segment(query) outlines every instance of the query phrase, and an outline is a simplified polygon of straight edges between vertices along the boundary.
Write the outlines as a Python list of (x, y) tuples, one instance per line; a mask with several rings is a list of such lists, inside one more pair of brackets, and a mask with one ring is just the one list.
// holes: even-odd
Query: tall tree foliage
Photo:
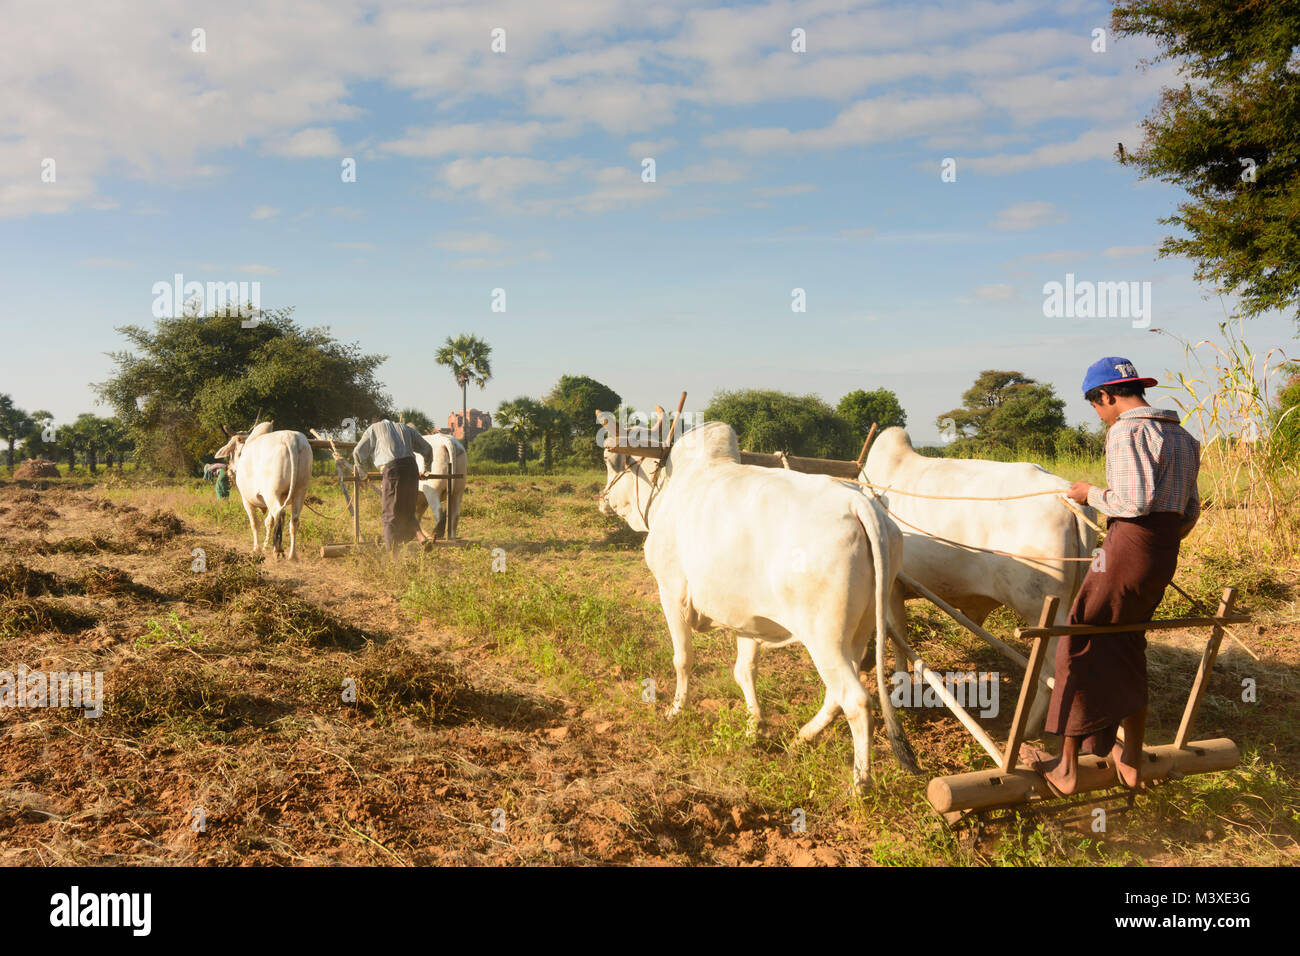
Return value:
[(749, 389), (716, 393), (704, 413), (706, 419), (726, 422), (735, 430), (742, 449), (758, 452), (784, 451), (800, 456), (842, 459), (856, 459), (863, 437), (856, 436), (853, 428), (826, 403), (814, 395), (799, 396), (776, 391)]
[(32, 421), (28, 413), (14, 405), (12, 397), (7, 394), (0, 394), (0, 439), (7, 445), (7, 463), (10, 470), (14, 467), (15, 443), (22, 438), (30, 428)]
[(566, 419), (568, 432), (560, 443), (567, 448), (571, 443), (571, 436), (577, 439), (575, 451), (577, 457), (588, 464), (599, 465), (602, 455), (602, 450), (593, 439), (598, 427), (595, 417), (596, 410), (614, 412), (621, 403), (621, 396), (609, 387), (587, 376), (563, 375), (545, 399), (545, 404), (563, 413)]
[(95, 387), (130, 431), (137, 448), (137, 459), (173, 474), (192, 470), (201, 457), (225, 441), (220, 428), (247, 429), (257, 417), (274, 420), (279, 429), (337, 428), (348, 417), (363, 421), (382, 417), (390, 403), (374, 374), (386, 356), (362, 354), (358, 345), (337, 343), (324, 329), (302, 329), (291, 320), (292, 308), (266, 312), (258, 326), (243, 328), (239, 317), (190, 315), (158, 321), (152, 331), (134, 325), (117, 329), (137, 351), (112, 352), (117, 374)]
[(950, 420), (958, 438), (952, 449), (957, 455), (992, 447), (1017, 448), (1024, 446), (1053, 451), (1057, 434), (1065, 427), (1064, 401), (1057, 397), (1051, 385), (1039, 383), (1017, 371), (985, 370), (963, 395), (963, 406), (939, 415), (936, 422), (943, 431)]
[(837, 407), (837, 413), (851, 425), (855, 433), (859, 433), (865, 438), (874, 422), (880, 430), (895, 426), (902, 427), (906, 425), (907, 416), (894, 392), (883, 387), (869, 392), (858, 388), (842, 397)]
[(1144, 174), (1183, 186), (1192, 197), (1162, 223), (1180, 226), (1187, 234), (1166, 238), (1159, 254), (1189, 257), (1197, 263), (1196, 278), (1238, 293), (1244, 315), (1254, 315), (1269, 309), (1291, 310), (1300, 322), (1300, 117), (1300, 7), (1291, 0), (1122, 0), (1114, 8), (1112, 25), (1117, 35), (1142, 35), (1154, 39), (1162, 51), (1155, 59), (1177, 61), (1185, 78), (1183, 85), (1165, 90), (1153, 114), (1144, 122), (1145, 142), (1122, 158)]

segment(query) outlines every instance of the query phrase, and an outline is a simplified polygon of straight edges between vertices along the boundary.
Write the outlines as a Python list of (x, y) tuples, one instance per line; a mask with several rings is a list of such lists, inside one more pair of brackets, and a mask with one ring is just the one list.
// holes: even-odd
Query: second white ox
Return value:
[[(759, 716), (752, 689), (756, 645), (783, 646), (797, 640), (805, 645), (827, 689), (822, 709), (799, 732), (799, 739), (811, 740), (842, 710), (852, 730), (854, 749), (853, 778), (860, 787), (870, 782), (872, 723), (869, 699), (859, 679), (859, 668), (875, 631), (877, 656), (883, 654), (886, 616), (892, 615), (902, 634), (902, 602), (894, 582), (902, 559), (902, 535), (875, 501), (830, 478), (741, 465), (735, 432), (725, 423), (709, 423), (684, 434), (664, 462), (605, 451), (608, 479), (600, 498), (601, 513), (621, 515), (634, 530), (648, 531), (644, 557), (656, 580), (673, 645), (676, 686), (670, 717), (682, 710), (694, 657), (691, 633), (722, 625), (740, 636), (741, 657), (734, 671), (753, 717)], [(878, 674), (882, 711), (890, 742), (901, 763), (915, 773), (915, 759), (893, 711), (882, 670)]]
[(415, 457), (421, 474), (431, 473), (437, 476), (449, 472), (463, 477), (450, 479), (422, 479), (418, 485), (423, 500), (417, 498), (417, 522), (422, 516), (426, 506), (430, 510), (436, 530), (444, 514), (446, 519), (445, 532), (446, 539), (456, 539), (461, 504), (466, 484), (467, 464), (467, 454), (463, 445), (452, 436), (440, 432), (423, 436), (433, 449), (433, 460), (427, 463), (417, 451)]
[[(895, 492), (881, 491), (889, 511), (898, 518), (905, 540), (902, 571), (980, 624), (995, 607), (1008, 606), (1029, 624), (1037, 624), (1045, 596), (1056, 595), (1061, 599), (1055, 624), (1066, 624), (1071, 604), (1089, 567), (1088, 560), (1097, 544), (1097, 533), (1051, 494), (996, 501), (969, 500), (1068, 490), (1071, 483), (1033, 464), (923, 457), (915, 452), (905, 429), (892, 426), (877, 436), (859, 478)], [(1050, 697), (1039, 692), (1029, 715), (1029, 729), (1034, 735), (1041, 731)], [(1055, 637), (1044, 660), (1043, 676), (1053, 675)], [(1091, 520), (1097, 520), (1093, 509), (1083, 508)], [(903, 492), (945, 497), (925, 498)]]
[(261, 548), (265, 550), (274, 533), (276, 557), (283, 556), (282, 540), (285, 509), (291, 514), (289, 560), (296, 560), (296, 535), (301, 511), (306, 499), (312, 471), (312, 452), (307, 437), (300, 432), (287, 430), (272, 431), (272, 422), (262, 422), (249, 432), (230, 435), (230, 439), (213, 457), (229, 459), (229, 468), (242, 499), (252, 530), (254, 552), (258, 549), (257, 527), (253, 514), (254, 507), (265, 512), (265, 537)]

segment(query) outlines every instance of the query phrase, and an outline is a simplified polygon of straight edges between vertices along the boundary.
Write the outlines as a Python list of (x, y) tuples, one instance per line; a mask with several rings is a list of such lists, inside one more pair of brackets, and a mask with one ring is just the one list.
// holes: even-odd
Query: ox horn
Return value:
[(656, 418), (651, 428), (652, 432), (662, 439), (662, 433), (661, 428), (665, 413), (664, 407), (657, 405), (655, 407)]
[(224, 423), (220, 426), (227, 438), (233, 437), (231, 432), (228, 427)]

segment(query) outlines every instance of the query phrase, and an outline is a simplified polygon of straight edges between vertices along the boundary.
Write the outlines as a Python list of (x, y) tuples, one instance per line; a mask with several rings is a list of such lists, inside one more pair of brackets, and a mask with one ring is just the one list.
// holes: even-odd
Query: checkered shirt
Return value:
[(1106, 469), (1108, 488), (1090, 487), (1087, 503), (1107, 516), (1127, 518), (1142, 516), (1154, 512), (1173, 512), (1185, 515), (1184, 534), (1196, 523), (1200, 510), (1197, 482), (1200, 458), (1200, 443), (1179, 425), (1178, 415), (1174, 410), (1140, 407), (1123, 412), (1109, 430), (1106, 445)]

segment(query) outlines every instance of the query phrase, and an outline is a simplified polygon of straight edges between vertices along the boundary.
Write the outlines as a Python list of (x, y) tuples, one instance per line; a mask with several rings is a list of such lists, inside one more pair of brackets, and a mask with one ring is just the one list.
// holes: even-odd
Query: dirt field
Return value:
[[(318, 557), (323, 540), (346, 540), (340, 492), (316, 478), (314, 507), (334, 521), (306, 513), (298, 563), (250, 557), (248, 524), (237, 500), (219, 504), (203, 483), (60, 479), (0, 484), (0, 670), (103, 671), (106, 701), (98, 720), (67, 709), (0, 710), (0, 864), (1100, 864), (1297, 864), (1300, 811), (1295, 570), (1243, 568), (1189, 545), (1180, 583), (1207, 597), (1222, 583), (1241, 583), (1258, 622), (1240, 631), (1260, 663), (1227, 640), (1194, 736), (1231, 736), (1244, 752), (1240, 769), (1172, 782), (1097, 833), (1086, 823), (1026, 822), (973, 841), (949, 832), (924, 800), (924, 779), (904, 775), (877, 732), (875, 789), (863, 796), (849, 791), (849, 728), (838, 720), (816, 744), (796, 750), (786, 744), (821, 703), (821, 683), (800, 646), (762, 655), (758, 688), (773, 732), (755, 743), (745, 735), (746, 713), (731, 674), (735, 642), (722, 632), (699, 636), (690, 712), (670, 723), (662, 715), (673, 684), (668, 636), (637, 536), (595, 510), (601, 475), (471, 478), (460, 530), (467, 543), (386, 561), (369, 554), (330, 560)], [(1004, 737), (1021, 675), (919, 602), (911, 603), (911, 630), (936, 670), (1000, 671), (1000, 713), (988, 724)], [(1171, 740), (1205, 635), (1170, 634), (1151, 639), (1152, 743)], [(908, 709), (903, 720), (927, 774), (952, 773), (989, 763), (942, 709)], [(377, 493), (367, 490), (365, 530), (377, 532)], [(1016, 621), (1000, 613), (989, 624), (1007, 635)], [(1246, 678), (1255, 680), (1257, 702), (1241, 701)], [(656, 682), (658, 701), (645, 702), (646, 678)], [(1169, 603), (1161, 616), (1188, 610)]]

